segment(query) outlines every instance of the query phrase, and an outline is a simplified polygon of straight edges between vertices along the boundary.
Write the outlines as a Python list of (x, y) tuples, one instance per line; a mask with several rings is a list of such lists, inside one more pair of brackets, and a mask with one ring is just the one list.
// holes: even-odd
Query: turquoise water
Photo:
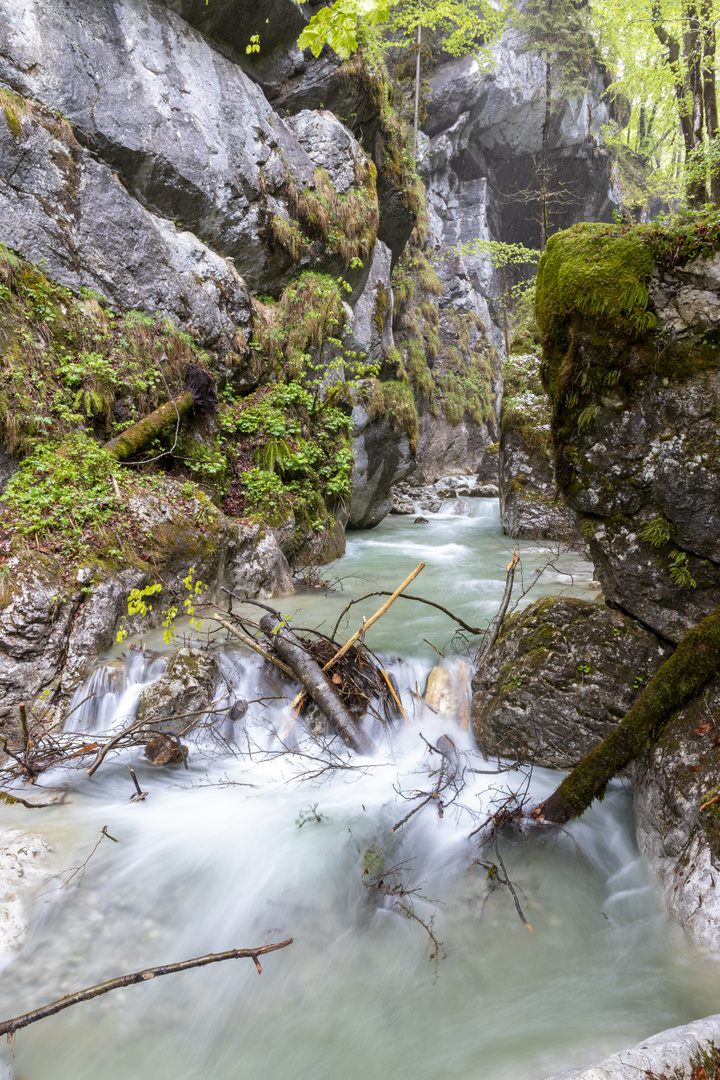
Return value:
[[(27, 893), (31, 927), (20, 951), (7, 958), (0, 982), (0, 1015), (11, 1016), (97, 981), (157, 963), (293, 937), (294, 945), (266, 958), (261, 977), (250, 961), (233, 961), (129, 987), (41, 1022), (16, 1035), (13, 1069), (17, 1080), (118, 1080), (127, 1078), (240, 1080), (385, 1080), (531, 1080), (632, 1043), (653, 1032), (720, 1009), (718, 973), (663, 914), (659, 893), (635, 847), (629, 792), (619, 784), (566, 833), (509, 834), (499, 846), (532, 932), (522, 925), (508, 891), (492, 884), (478, 858), (498, 862), (494, 851), (480, 852), (468, 835), (497, 799), (527, 783), (535, 799), (553, 790), (558, 774), (537, 769), (529, 779), (512, 772), (493, 777), (470, 769), (490, 769), (452, 719), (413, 709), (412, 691), (439, 658), (423, 637), (445, 652), (454, 626), (438, 612), (400, 600), (367, 636), (398, 677), (411, 720), (378, 741), (377, 757), (329, 771), (323, 746), (298, 735), (297, 754), (283, 753), (276, 734), (286, 715), (285, 701), (252, 705), (228, 752), (216, 743), (191, 744), (190, 769), (152, 770), (137, 751), (109, 760), (90, 781), (82, 770), (49, 778), (70, 787), (67, 806), (31, 812), (2, 807), (1, 823), (42, 833), (52, 846), (51, 867), (57, 873), (83, 862), (104, 825), (119, 842), (102, 841), (80, 881), (59, 889), (68, 873)], [(475, 516), (455, 514), (451, 503), (425, 527), (394, 517), (372, 532), (349, 535), (348, 552), (333, 572), (342, 578), (343, 593), (288, 597), (276, 603), (297, 625), (328, 629), (350, 597), (373, 588), (393, 588), (422, 560), (428, 565), (411, 590), (444, 605), (475, 625), (489, 620), (498, 604), (511, 547), (499, 528), (496, 503), (478, 500), (465, 505)], [(393, 833), (391, 828), (412, 808), (412, 791), (432, 789), (438, 755), (430, 756), (420, 733), (431, 743), (448, 733), (460, 751), (465, 784), (442, 818), (430, 804)], [(381, 850), (392, 881), (420, 891), (405, 900), (444, 945), (438, 965), (425, 927), (363, 883), (363, 855), (371, 845)], [(526, 598), (571, 589), (573, 595), (594, 596), (589, 565), (565, 555)], [(224, 669), (247, 699), (282, 692), (249, 657), (231, 649), (224, 652)], [(125, 682), (107, 706), (130, 711), (143, 681), (159, 673), (136, 658), (125, 669)], [(547, 558), (537, 546), (520, 543), (526, 585)], [(148, 799), (132, 805), (126, 763), (133, 761)], [(349, 632), (383, 602), (375, 597), (352, 609)]]

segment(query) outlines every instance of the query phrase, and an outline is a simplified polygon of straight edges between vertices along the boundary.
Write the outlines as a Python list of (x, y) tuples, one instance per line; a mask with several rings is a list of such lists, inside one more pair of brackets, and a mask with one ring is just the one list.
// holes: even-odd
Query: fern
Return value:
[(671, 553), (670, 576), (675, 585), (680, 589), (688, 586), (694, 589), (698, 586), (692, 577), (687, 566), (687, 554), (676, 550)]
[(665, 518), (661, 516), (660, 517), (644, 522), (639, 530), (639, 535), (642, 540), (651, 544), (654, 548), (658, 549), (669, 540), (674, 531), (675, 527), (672, 523)]
[(591, 424), (597, 423), (598, 411), (598, 406), (596, 402), (591, 402), (587, 407), (580, 412), (577, 419), (577, 423), (579, 430), (583, 430), (591, 426)]
[(285, 439), (278, 437), (270, 437), (264, 447), (259, 448), (255, 456), (256, 461), (264, 471), (283, 475), (287, 463), (292, 456), (292, 451)]
[(620, 379), (623, 370), (619, 368), (617, 369), (613, 369), (606, 373), (604, 380), (605, 385), (612, 387), (616, 386)]

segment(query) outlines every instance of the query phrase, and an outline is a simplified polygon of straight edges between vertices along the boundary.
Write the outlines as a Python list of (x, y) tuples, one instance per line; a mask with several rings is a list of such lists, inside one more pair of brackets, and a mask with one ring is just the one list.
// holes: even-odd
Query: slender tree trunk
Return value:
[(421, 65), (421, 26), (418, 22), (416, 37), (416, 60), (415, 83), (414, 106), (414, 120), (413, 124), (414, 136), (414, 146), (416, 157), (418, 150), (419, 108), (420, 87)]
[[(703, 95), (705, 110), (705, 122), (708, 142), (713, 142), (718, 136), (718, 111), (715, 68), (716, 36), (713, 18), (713, 0), (703, 0), (701, 11), (703, 34)], [(710, 177), (710, 199), (715, 206), (720, 206), (720, 166), (716, 166)]]
[[(673, 74), (674, 90), (678, 107), (680, 125), (687, 158), (691, 158), (696, 147), (694, 115), (695, 111), (695, 97), (689, 82), (685, 77), (684, 66), (684, 58), (681, 54), (680, 40), (668, 32), (663, 24), (659, 6), (654, 4), (652, 14), (654, 31), (658, 39), (666, 47), (668, 64)], [(691, 206), (696, 207), (702, 206), (706, 200), (705, 184), (700, 180), (688, 185), (688, 200)], [(693, 40), (685, 35), (683, 42), (686, 47), (692, 46)], [(700, 141), (702, 137), (702, 110), (700, 116)], [(693, 5), (688, 10), (689, 14), (697, 13)], [(689, 94), (692, 99), (691, 103), (687, 102)]]
[(716, 609), (683, 637), (674, 653), (660, 668), (619, 725), (575, 767), (551, 796), (535, 810), (533, 817), (562, 824), (581, 815), (594, 799), (602, 796), (610, 779), (657, 740), (668, 721), (691, 697), (700, 693), (709, 680), (720, 671), (720, 607)]
[(542, 132), (541, 185), (541, 223), (540, 250), (544, 251), (547, 243), (548, 233), (548, 172), (549, 150), (549, 135), (551, 112), (551, 63), (546, 58), (545, 101), (545, 113)]

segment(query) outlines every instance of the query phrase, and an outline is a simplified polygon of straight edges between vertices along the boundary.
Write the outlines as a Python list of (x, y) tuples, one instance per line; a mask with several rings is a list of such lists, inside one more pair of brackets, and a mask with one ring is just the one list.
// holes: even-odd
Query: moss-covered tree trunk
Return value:
[(609, 780), (657, 739), (670, 719), (690, 698), (699, 693), (710, 679), (720, 672), (720, 607), (716, 609), (681, 640), (675, 652), (661, 667), (619, 725), (575, 767), (550, 797), (540, 804), (532, 814), (536, 818), (561, 824), (581, 815), (594, 799), (602, 796)]
[(194, 402), (193, 396), (189, 390), (166, 403), (107, 443), (104, 449), (111, 453), (120, 461), (128, 460), (144, 449), (152, 440), (166, 430), (173, 422), (177, 422), (192, 410)]

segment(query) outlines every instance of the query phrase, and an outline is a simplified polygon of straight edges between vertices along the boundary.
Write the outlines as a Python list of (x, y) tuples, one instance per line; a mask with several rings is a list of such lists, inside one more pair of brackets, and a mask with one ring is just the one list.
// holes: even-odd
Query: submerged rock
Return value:
[(720, 1015), (716, 1014), (692, 1023), (663, 1031), (639, 1043), (631, 1049), (618, 1052), (590, 1065), (563, 1071), (547, 1080), (627, 1080), (631, 1077), (673, 1078), (671, 1080), (708, 1080), (715, 1077), (720, 1066)]
[(471, 669), (468, 663), (458, 659), (434, 666), (428, 676), (424, 694), (424, 701), (434, 712), (459, 724), (463, 730), (467, 730), (469, 713), (468, 691)]
[(660, 881), (664, 900), (669, 913), (688, 929), (699, 946), (720, 953), (720, 682), (719, 676), (697, 697), (687, 704), (671, 722), (643, 762), (637, 764), (633, 779), (636, 826), (639, 847), (648, 858)]
[[(139, 699), (136, 717), (137, 722), (147, 721), (150, 730), (180, 735), (191, 729), (209, 708), (212, 701), (212, 693), (218, 678), (218, 668), (214, 657), (203, 650), (181, 648), (169, 661), (166, 671), (160, 679), (143, 690)], [(154, 739), (146, 748), (146, 756), (155, 764), (163, 764), (172, 759), (156, 760), (164, 754), (165, 747), (161, 740)], [(169, 746), (178, 753), (172, 760), (182, 760), (176, 740), (169, 740)], [(151, 754), (147, 752), (152, 745)]]
[(641, 691), (643, 686), (669, 654), (668, 646), (631, 619), (615, 611), (579, 599), (545, 598), (504, 621), (498, 641), (474, 676), (471, 712), (474, 735), (486, 753), (560, 769), (571, 768), (617, 725)]

